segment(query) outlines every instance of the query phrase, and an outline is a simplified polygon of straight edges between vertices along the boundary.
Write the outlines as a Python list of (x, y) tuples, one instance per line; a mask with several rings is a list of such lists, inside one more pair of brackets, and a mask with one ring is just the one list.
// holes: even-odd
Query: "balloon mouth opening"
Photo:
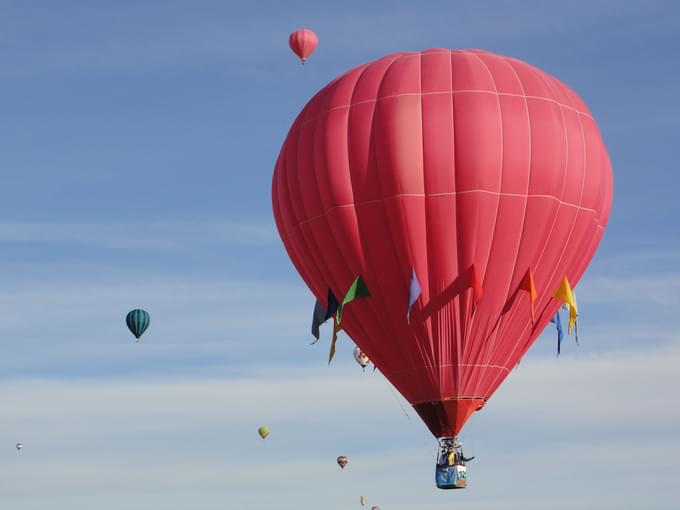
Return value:
[(484, 399), (479, 397), (465, 398), (448, 398), (444, 397), (443, 400), (423, 402), (413, 404), (414, 408), (434, 436), (438, 438), (456, 437), (470, 416), (475, 412), (481, 410), (485, 403)]

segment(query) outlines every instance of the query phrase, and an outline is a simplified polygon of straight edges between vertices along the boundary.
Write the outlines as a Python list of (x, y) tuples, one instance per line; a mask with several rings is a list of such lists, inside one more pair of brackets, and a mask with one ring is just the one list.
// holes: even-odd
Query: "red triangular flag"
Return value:
[(533, 276), (533, 274), (530, 267), (529, 267), (520, 285), (520, 289), (529, 293), (530, 297), (530, 306), (532, 322), (535, 320), (535, 302), (537, 298), (537, 293)]
[(470, 279), (469, 286), (473, 289), (473, 293), (475, 302), (479, 302), (481, 298), (483, 293), (483, 289), (479, 278), (476, 270), (474, 264), (470, 267)]

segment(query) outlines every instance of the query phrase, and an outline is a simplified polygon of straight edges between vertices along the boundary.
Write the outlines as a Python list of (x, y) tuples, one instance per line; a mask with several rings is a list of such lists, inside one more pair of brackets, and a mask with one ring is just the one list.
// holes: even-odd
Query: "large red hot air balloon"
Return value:
[(290, 34), (289, 39), (289, 45), (292, 51), (300, 58), (303, 65), (307, 59), (316, 49), (318, 42), (317, 35), (312, 30), (306, 29), (299, 29)]
[[(328, 84), (309, 101), (293, 124), (282, 147), (273, 176), (273, 209), (279, 233), (297, 270), (317, 298), (325, 303), (328, 287), (340, 297), (359, 274), (363, 277), (372, 296), (353, 302), (342, 317), (343, 328), (413, 406), (436, 437), (455, 437), (473, 412), (481, 409), (536, 339), (561, 304), (552, 296), (565, 275), (572, 284), (578, 282), (601, 240), (609, 215), (612, 196), (612, 168), (593, 116), (580, 98), (568, 87), (551, 76), (519, 60), (482, 51), (433, 49), (422, 52), (392, 54), (351, 70)], [(407, 320), (411, 276), (414, 269), (423, 292)], [(529, 293), (522, 291), (522, 283), (529, 270), (533, 275), (537, 294), (533, 321)], [(484, 292), (477, 301), (471, 283), (475, 272)]]

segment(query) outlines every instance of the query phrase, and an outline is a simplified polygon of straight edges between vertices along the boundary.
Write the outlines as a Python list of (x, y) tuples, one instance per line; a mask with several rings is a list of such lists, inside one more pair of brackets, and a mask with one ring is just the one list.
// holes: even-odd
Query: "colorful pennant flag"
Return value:
[(333, 330), (332, 339), (330, 347), (329, 354), (328, 364), (330, 365), (336, 351), (337, 334), (342, 328), (338, 325), (336, 316), (334, 317), (333, 324)]
[[(578, 319), (574, 322), (574, 326), (575, 340), (577, 345), (581, 345), (579, 344), (578, 333)], [(576, 306), (577, 308), (576, 292), (572, 288), (572, 295)]]
[(316, 343), (320, 337), (320, 326), (335, 314), (338, 308), (339, 304), (337, 299), (329, 287), (327, 297), (328, 308), (324, 307), (322, 303), (317, 299), (315, 304), (311, 329), (312, 335), (317, 339), (312, 343)]
[(469, 286), (473, 289), (473, 293), (475, 302), (479, 302), (483, 294), (483, 289), (474, 264), (470, 267), (470, 279)]
[(342, 329), (341, 324), (342, 315), (345, 305), (346, 305), (356, 299), (364, 297), (369, 297), (370, 293), (362, 277), (358, 276), (353, 282), (344, 297), (342, 302), (337, 309), (334, 317), (333, 334), (329, 355), (329, 360), (329, 365), (335, 353), (335, 348), (337, 340), (337, 333)]
[(339, 303), (338, 300), (330, 288), (328, 288), (327, 298), (328, 306), (324, 320), (324, 322), (332, 317), (337, 311), (339, 307)]
[(555, 298), (569, 305), (569, 312), (568, 333), (570, 333), (575, 324), (578, 313), (576, 304), (570, 284), (566, 276), (565, 275), (554, 295)]
[(550, 321), (551, 323), (555, 323), (557, 331), (558, 336), (557, 349), (557, 356), (560, 356), (561, 345), (563, 338), (563, 332), (560, 315), (558, 310), (555, 315)]
[(358, 276), (353, 282), (344, 297), (342, 302), (337, 310), (336, 316), (338, 325), (340, 325), (342, 319), (342, 315), (345, 305), (356, 299), (370, 296), (368, 289), (362, 277)]
[(325, 321), (326, 309), (321, 302), (317, 299), (315, 303), (313, 314), (313, 318), (311, 328), (311, 333), (316, 339), (313, 343), (319, 340), (320, 336), (320, 327)]
[(535, 320), (535, 304), (537, 297), (537, 292), (535, 286), (534, 278), (530, 267), (528, 269), (520, 285), (520, 289), (529, 293), (530, 297), (530, 303), (531, 317), (533, 323)]
[(407, 314), (407, 321), (410, 322), (410, 315), (412, 307), (421, 295), (422, 290), (420, 285), (414, 268), (412, 268), (412, 272), (409, 289), (408, 305)]

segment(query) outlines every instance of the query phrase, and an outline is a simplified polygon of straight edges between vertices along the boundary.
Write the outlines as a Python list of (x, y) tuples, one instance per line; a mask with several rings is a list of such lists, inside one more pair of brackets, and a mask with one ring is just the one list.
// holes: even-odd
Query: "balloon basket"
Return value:
[(453, 489), (462, 489), (466, 488), (467, 481), (466, 466), (461, 465), (447, 466), (443, 466), (437, 465), (435, 477), (437, 488), (446, 490)]

